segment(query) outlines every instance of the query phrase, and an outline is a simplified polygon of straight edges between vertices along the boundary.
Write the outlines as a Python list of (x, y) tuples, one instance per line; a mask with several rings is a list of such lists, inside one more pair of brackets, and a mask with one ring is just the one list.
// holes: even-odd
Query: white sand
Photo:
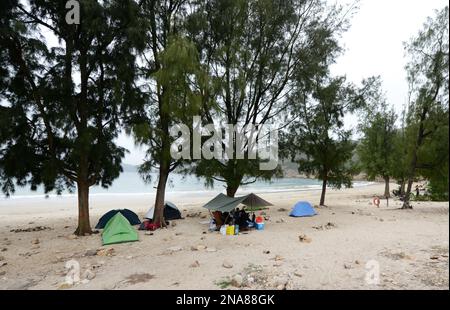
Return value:
[[(103, 248), (114, 248), (115, 256), (85, 256), (86, 250), (102, 248), (100, 235), (71, 239), (71, 234), (76, 228), (77, 209), (75, 198), (27, 199), (0, 200), (0, 264), (7, 262), (0, 269), (0, 289), (57, 289), (65, 280), (65, 263), (72, 259), (79, 262), (82, 274), (87, 268), (92, 269), (96, 276), (89, 282), (76, 284), (72, 289), (218, 289), (218, 282), (230, 282), (229, 278), (239, 273), (245, 275), (252, 264), (254, 282), (244, 288), (331, 289), (449, 289), (448, 266), (449, 238), (449, 203), (423, 202), (414, 203), (414, 210), (398, 210), (402, 203), (391, 199), (387, 208), (383, 199), (379, 209), (370, 204), (373, 195), (383, 193), (383, 184), (338, 191), (330, 190), (327, 194), (327, 208), (317, 209), (319, 215), (309, 218), (290, 218), (287, 211), (277, 211), (281, 208), (289, 209), (297, 200), (309, 200), (317, 204), (320, 191), (269, 193), (260, 196), (276, 205), (265, 211), (269, 217), (264, 231), (254, 231), (236, 236), (228, 236), (207, 232), (208, 225), (200, 224), (208, 218), (190, 217), (176, 221), (176, 226), (156, 231), (151, 236), (139, 231), (140, 242), (111, 245)], [(95, 225), (100, 215), (111, 208), (130, 208), (142, 216), (152, 202), (152, 196), (118, 196), (97, 196), (91, 199), (91, 225)], [(183, 216), (200, 211), (207, 216), (207, 211), (199, 207), (213, 197), (208, 193), (197, 197), (168, 197), (182, 209)], [(379, 285), (365, 283), (366, 263), (375, 261), (379, 266)], [(53, 230), (13, 233), (11, 229), (47, 226)], [(328, 221), (336, 225), (330, 229), (318, 230), (312, 226), (327, 225)], [(301, 234), (306, 234), (312, 241), (308, 243), (298, 241)], [(191, 246), (205, 245), (207, 250), (193, 251)], [(167, 248), (182, 248), (168, 255)], [(222, 266), (225, 260), (234, 267), (228, 269)], [(138, 274), (133, 282), (129, 280), (132, 274)], [(32, 243), (36, 238), (40, 239), (38, 246)], [(197, 260), (198, 267), (190, 267)]]

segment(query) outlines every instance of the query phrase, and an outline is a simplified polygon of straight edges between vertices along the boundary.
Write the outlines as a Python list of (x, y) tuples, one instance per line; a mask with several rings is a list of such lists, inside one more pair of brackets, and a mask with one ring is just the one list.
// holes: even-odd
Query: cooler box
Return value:
[(263, 230), (264, 228), (264, 223), (256, 223), (256, 229), (259, 230)]

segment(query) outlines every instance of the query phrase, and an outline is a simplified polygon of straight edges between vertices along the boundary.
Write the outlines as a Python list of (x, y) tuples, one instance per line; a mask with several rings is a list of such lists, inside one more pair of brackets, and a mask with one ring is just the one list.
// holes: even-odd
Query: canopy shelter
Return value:
[(242, 203), (247, 206), (252, 208), (256, 208), (270, 206), (274, 206), (271, 203), (252, 193), (250, 194), (248, 194), (245, 199)]
[(250, 207), (257, 207), (272, 206), (272, 204), (252, 193), (244, 196), (238, 197), (229, 197), (221, 193), (214, 198), (203, 206), (207, 209), (211, 211), (229, 212), (235, 209), (239, 204), (243, 204)]

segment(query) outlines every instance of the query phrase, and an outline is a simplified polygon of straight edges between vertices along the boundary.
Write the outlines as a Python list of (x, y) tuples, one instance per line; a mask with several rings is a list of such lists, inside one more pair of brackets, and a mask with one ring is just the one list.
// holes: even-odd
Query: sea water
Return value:
[[(152, 173), (151, 183), (145, 183), (140, 175), (135, 171), (124, 171), (113, 183), (110, 187), (106, 189), (99, 186), (92, 186), (90, 189), (90, 196), (113, 196), (117, 195), (124, 196), (155, 195), (158, 178), (157, 173)], [(284, 192), (320, 189), (322, 182), (316, 179), (294, 178), (278, 178), (269, 182), (263, 181), (257, 181), (249, 185), (240, 187), (236, 195), (241, 195), (253, 192), (254, 193)], [(172, 196), (187, 196), (210, 195), (221, 192), (225, 192), (223, 183), (216, 182), (214, 187), (206, 187), (204, 179), (189, 175), (184, 175), (176, 173), (171, 173), (169, 179), (166, 192)], [(32, 191), (27, 187), (16, 187), (16, 191), (9, 199), (0, 193), (0, 200), (11, 199), (46, 197), (43, 188), (39, 186), (36, 191)], [(72, 193), (66, 190), (60, 195), (63, 197), (76, 197), (76, 190)], [(353, 186), (357, 187), (371, 184), (368, 182), (360, 182), (356, 181)], [(57, 196), (53, 191), (47, 194), (49, 198)]]

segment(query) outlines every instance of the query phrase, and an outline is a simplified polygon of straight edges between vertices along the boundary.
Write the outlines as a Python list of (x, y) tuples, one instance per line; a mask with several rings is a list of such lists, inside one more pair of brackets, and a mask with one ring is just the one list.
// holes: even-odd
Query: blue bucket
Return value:
[(256, 229), (259, 230), (264, 230), (264, 223), (256, 223)]

